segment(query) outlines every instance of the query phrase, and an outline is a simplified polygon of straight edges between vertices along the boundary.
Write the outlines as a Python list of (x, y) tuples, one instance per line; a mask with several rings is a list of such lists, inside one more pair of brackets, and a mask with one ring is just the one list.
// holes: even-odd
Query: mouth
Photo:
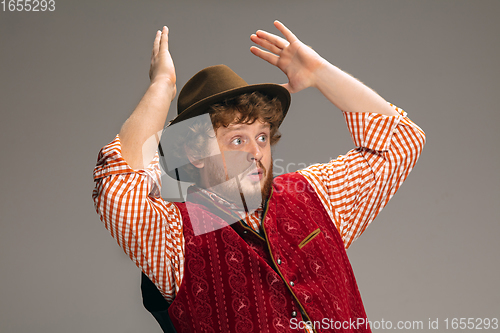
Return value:
[(264, 170), (261, 168), (257, 168), (248, 173), (247, 176), (250, 180), (255, 181), (260, 181), (264, 176)]

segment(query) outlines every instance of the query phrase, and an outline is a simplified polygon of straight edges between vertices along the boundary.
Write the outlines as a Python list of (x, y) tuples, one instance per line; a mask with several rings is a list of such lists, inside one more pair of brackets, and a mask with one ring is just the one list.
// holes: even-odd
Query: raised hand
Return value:
[(316, 85), (316, 71), (321, 68), (325, 62), (314, 50), (303, 43), (287, 28), (280, 21), (275, 21), (274, 25), (283, 35), (286, 39), (264, 31), (260, 30), (251, 35), (251, 41), (269, 51), (265, 51), (254, 46), (250, 49), (253, 54), (259, 57), (282, 70), (287, 75), (289, 82), (282, 85), (291, 92), (289, 93), (294, 93), (309, 87)]
[(173, 87), (172, 99), (176, 92), (176, 85), (175, 87), (176, 79), (175, 68), (169, 51), (168, 44), (168, 29), (165, 25), (162, 30), (163, 31), (158, 30), (155, 38), (152, 53), (151, 60), (151, 64), (149, 73), (150, 79), (152, 83), (165, 80), (169, 82)]
[(156, 135), (163, 129), (170, 105), (176, 94), (176, 77), (174, 65), (168, 47), (168, 29), (165, 25), (162, 30), (157, 31), (154, 42), (151, 59), (151, 64), (149, 74), (151, 83), (146, 92), (132, 114), (123, 125), (119, 134), (120, 138), (122, 155), (127, 162), (133, 169), (138, 170), (147, 166), (155, 155), (157, 146)]

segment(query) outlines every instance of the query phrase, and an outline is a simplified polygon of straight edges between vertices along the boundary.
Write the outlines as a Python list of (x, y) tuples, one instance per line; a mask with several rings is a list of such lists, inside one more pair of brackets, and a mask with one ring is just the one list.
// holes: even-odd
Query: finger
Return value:
[(273, 44), (279, 48), (282, 49), (288, 46), (290, 43), (286, 40), (276, 35), (267, 32), (262, 30), (257, 30), (256, 35), (260, 38), (267, 40), (269, 43)]
[(152, 59), (158, 54), (159, 50), (160, 40), (161, 36), (161, 32), (159, 29), (156, 34), (155, 39), (153, 44), (152, 55)]
[(282, 49), (273, 44), (266, 40), (261, 38), (254, 34), (252, 34), (251, 37), (250, 37), (253, 42), (262, 47), (266, 49), (275, 54), (280, 54), (282, 51)]
[(160, 43), (160, 47), (163, 51), (164, 48), (167, 52), (168, 50), (168, 33), (169, 31), (167, 27), (165, 25), (162, 30), (161, 38)]
[(250, 49), (251, 52), (255, 55), (264, 60), (268, 62), (272, 65), (277, 66), (279, 59), (279, 57), (269, 52), (265, 51), (262, 50), (254, 46), (253, 45)]
[(284, 24), (279, 21), (275, 20), (274, 23), (275, 27), (281, 32), (290, 43), (292, 43), (298, 40), (298, 39)]

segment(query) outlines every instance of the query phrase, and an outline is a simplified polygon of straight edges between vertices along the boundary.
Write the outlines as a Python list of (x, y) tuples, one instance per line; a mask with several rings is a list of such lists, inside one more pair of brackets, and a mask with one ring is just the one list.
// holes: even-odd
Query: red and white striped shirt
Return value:
[[(363, 232), (387, 203), (407, 177), (421, 153), (425, 140), (425, 133), (405, 115), (404, 111), (393, 106), (400, 115), (388, 116), (371, 113), (359, 113), (343, 112), (356, 148), (328, 163), (313, 165), (300, 171), (316, 191), (347, 247)], [(134, 171), (122, 157), (119, 136), (100, 150), (94, 173), (95, 186), (93, 197), (96, 210), (108, 230), (122, 248), (136, 264), (154, 283), (169, 302), (173, 300), (180, 287), (184, 272), (184, 243), (182, 218), (176, 205), (160, 198), (161, 174), (157, 155), (146, 169)], [(257, 213), (246, 217), (246, 223), (254, 228), (259, 227), (261, 214)]]

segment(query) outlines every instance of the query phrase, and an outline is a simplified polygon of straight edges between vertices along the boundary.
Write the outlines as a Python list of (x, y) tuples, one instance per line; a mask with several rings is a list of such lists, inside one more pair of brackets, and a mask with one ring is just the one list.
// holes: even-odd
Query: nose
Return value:
[(252, 161), (258, 162), (262, 159), (263, 155), (262, 150), (258, 143), (256, 141), (252, 141), (250, 145), (249, 143), (249, 148), (247, 158), (249, 162), (254, 162)]

